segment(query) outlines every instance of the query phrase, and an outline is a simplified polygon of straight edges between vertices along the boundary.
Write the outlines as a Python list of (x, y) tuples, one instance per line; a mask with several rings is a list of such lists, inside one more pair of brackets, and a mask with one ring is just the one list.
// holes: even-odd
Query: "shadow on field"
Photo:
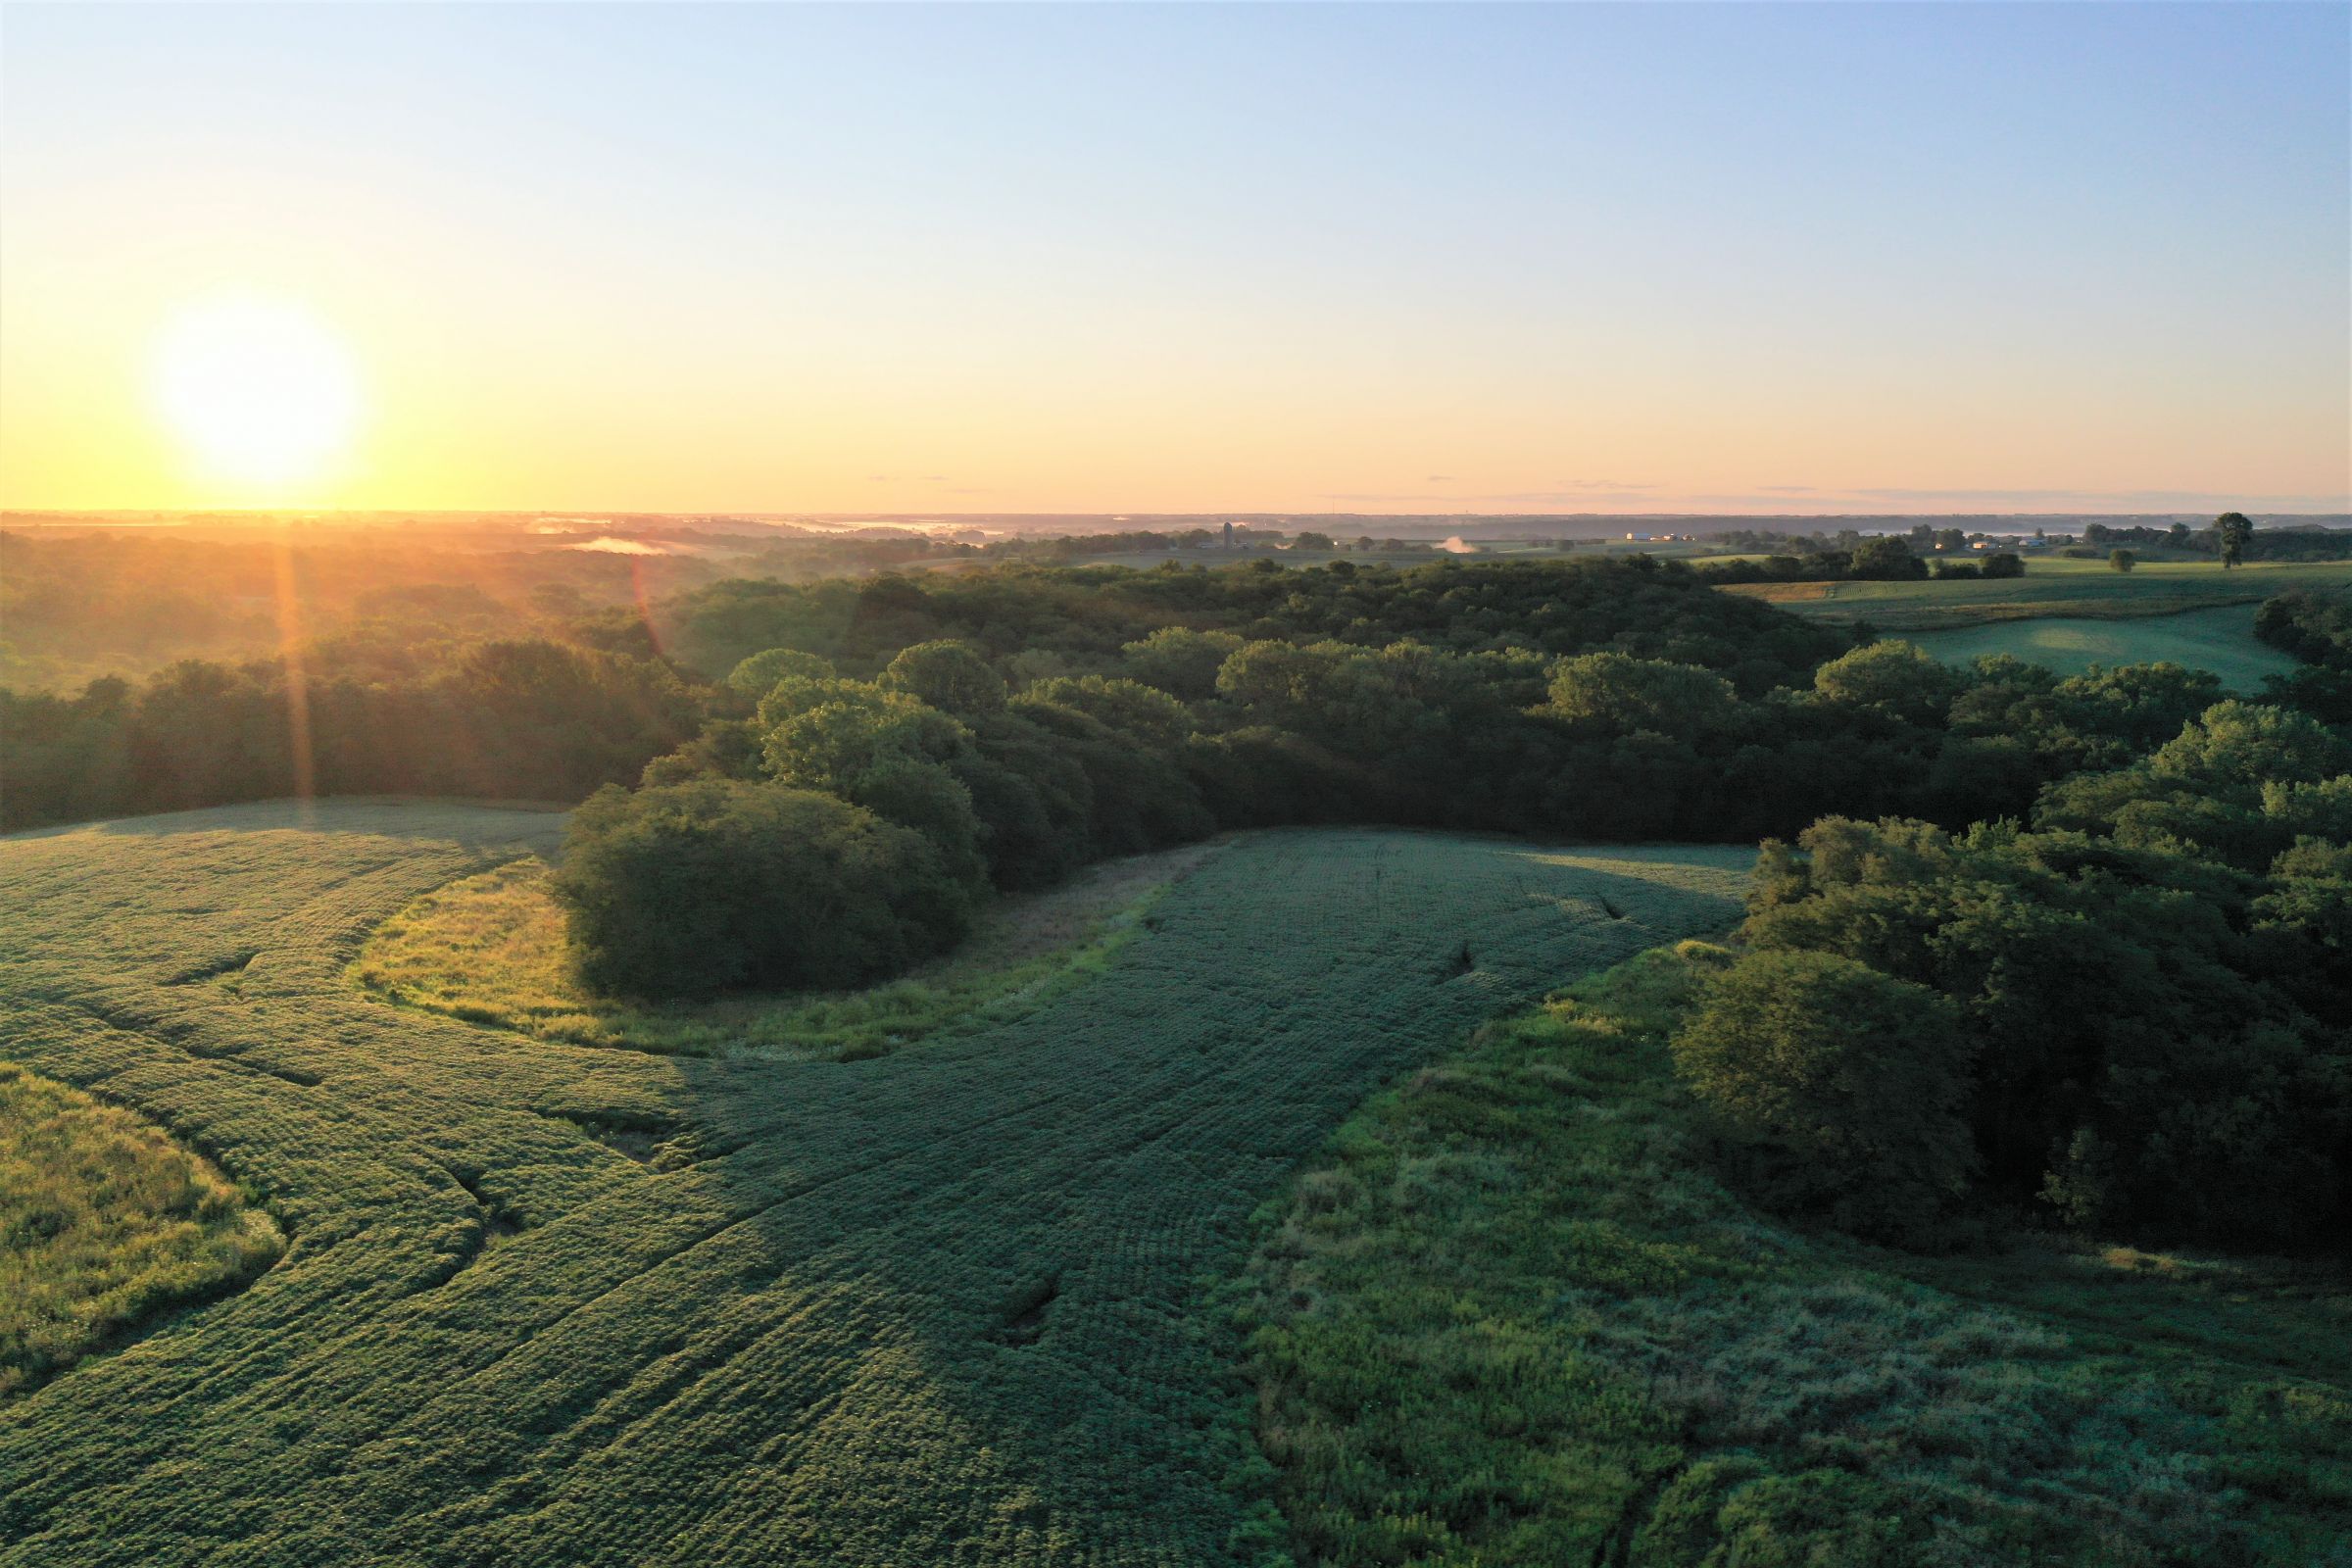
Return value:
[[(777, 1560), (943, 1559), (976, 1551), (981, 1561), (1218, 1562), (1239, 1513), (1221, 1480), (1249, 1461), (1248, 1391), (1198, 1311), (1203, 1283), (1228, 1269), (1247, 1237), (1250, 1213), (1368, 1092), (1445, 1048), (1489, 1015), (1646, 946), (1730, 925), (1752, 850), (1531, 850), (1521, 842), (1333, 831), (1263, 837), (1254, 854), (1211, 866), (1161, 906), (1162, 925), (1096, 982), (1041, 1013), (978, 1037), (853, 1064), (800, 1064), (770, 1090), (793, 1109), (711, 1174), (751, 1215), (735, 1244), (774, 1259), (777, 1289), (839, 1277), (863, 1305), (856, 1320), (749, 1344), (705, 1378), (824, 1413), (819, 1424), (777, 1443), (736, 1480), (745, 1500), (696, 1527), (710, 1539), (760, 1539)], [(679, 1062), (693, 1116), (723, 1138), (744, 1109), (743, 1063)], [(722, 1464), (713, 1437), (755, 1417), (717, 1393), (693, 1421), (641, 1430), (632, 1441), (696, 1452), (692, 1474)], [(778, 1181), (807, 1184), (779, 1200)]]
[[(341, 965), (356, 935), (465, 868), (468, 850), (561, 828), (554, 813), (420, 804), (338, 802), (183, 813), (8, 845), (0, 891), (20, 911), (0, 961), (15, 1054), (136, 1108), (217, 1157), (285, 1220), (295, 1248), (259, 1285), (153, 1342), (51, 1383), (0, 1421), (1, 1564), (393, 1562), (424, 1566), (911, 1562), (1216, 1564), (1240, 1513), (1223, 1480), (1250, 1458), (1246, 1395), (1198, 1304), (1246, 1243), (1250, 1212), (1369, 1091), (1444, 1050), (1487, 1016), (1661, 941), (1727, 925), (1746, 876), (1743, 851), (1540, 850), (1519, 841), (1352, 829), (1253, 834), (1180, 882), (1100, 975), (1021, 1019), (856, 1063), (680, 1058), (576, 1048), (380, 1005), (351, 991)], [(213, 978), (253, 953), (234, 992)]]

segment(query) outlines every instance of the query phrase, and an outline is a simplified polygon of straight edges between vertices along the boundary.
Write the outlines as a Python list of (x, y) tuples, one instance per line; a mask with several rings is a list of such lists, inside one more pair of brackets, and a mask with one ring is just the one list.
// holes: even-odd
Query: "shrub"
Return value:
[(1748, 955), (1726, 971), (1672, 1047), (1680, 1075), (1745, 1148), (1750, 1172), (1783, 1200), (1825, 1210), (1836, 1224), (1885, 1240), (1921, 1239), (1965, 1189), (1976, 1157), (1962, 1114), (1969, 1056), (1948, 1000), (1923, 987), (1890, 978), (1849, 958), (1814, 952), (1767, 952)]
[(830, 796), (769, 785), (704, 779), (636, 791), (602, 790), (573, 814), (555, 890), (568, 909), (570, 939), (584, 980), (598, 990), (642, 997), (697, 994), (734, 987), (842, 987), (894, 971), (953, 944), (969, 925), (972, 896), (929, 838)]

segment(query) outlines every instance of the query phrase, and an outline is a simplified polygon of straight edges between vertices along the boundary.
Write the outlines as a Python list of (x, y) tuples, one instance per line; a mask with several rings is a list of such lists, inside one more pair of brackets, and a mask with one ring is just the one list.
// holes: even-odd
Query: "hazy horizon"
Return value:
[[(1143, 531), (1158, 524), (1223, 519), (1241, 522), (1285, 522), (1306, 527), (1321, 522), (1376, 521), (1440, 526), (1458, 522), (1611, 524), (1620, 522), (1761, 524), (1967, 521), (2024, 524), (2092, 520), (2114, 522), (2211, 521), (2202, 511), (2108, 512), (2075, 511), (2000, 513), (1994, 512), (1505, 512), (1394, 513), (1224, 510), (1154, 513), (907, 510), (869, 512), (828, 512), (806, 509), (485, 508), (0, 508), (0, 523), (26, 518), (268, 519), (339, 520), (403, 517), (611, 522), (639, 518), (688, 522), (814, 522), (874, 525), (999, 521), (1092, 522)], [(2352, 513), (2255, 512), (2242, 514), (2255, 525), (2352, 526)]]

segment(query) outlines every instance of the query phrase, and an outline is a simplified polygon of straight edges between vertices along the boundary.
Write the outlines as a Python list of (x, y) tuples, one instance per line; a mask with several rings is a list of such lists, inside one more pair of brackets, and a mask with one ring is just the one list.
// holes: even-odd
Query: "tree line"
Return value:
[[(2346, 1220), (2352, 760), (2343, 732), (2341, 606), (2294, 595), (2263, 611), (2264, 635), (2317, 662), (2253, 702), (2228, 700), (2215, 676), (2160, 663), (2064, 676), (2000, 656), (1956, 670), (1896, 640), (1862, 643), (1733, 594), (1687, 566), (1643, 559), (1153, 571), (1014, 565), (952, 576), (713, 583), (634, 613), (591, 610), (549, 619), (541, 636), (416, 639), (398, 621), (311, 643), (292, 660), (174, 665), (139, 683), (101, 679), (74, 698), (0, 693), (0, 804), (10, 827), (295, 793), (419, 793), (579, 801), (559, 886), (589, 979), (639, 995), (852, 984), (896, 972), (956, 943), (992, 891), (1046, 886), (1086, 862), (1251, 825), (1369, 821), (1576, 839), (1771, 840), (1746, 929), (1749, 1003), (1811, 1036), (1779, 1054), (1720, 1047), (1755, 1022), (1719, 1018), (1713, 1065), (1702, 1035), (1690, 1059), (1765, 1186), (1865, 1232), (1928, 1236), (1986, 1201), (2034, 1204), (2085, 1226), (2139, 1223), (2297, 1244)], [(1862, 1080), (1901, 1089), (1828, 1111), (1807, 1097)], [(1792, 1061), (1793, 1081), (1742, 1084), (1727, 1062)]]
[(2352, 1230), (2352, 741), (2305, 712), (2229, 700), (2200, 712), (2162, 746), (2120, 766), (2075, 772), (2042, 788), (2028, 817), (1980, 822), (1956, 832), (1918, 819), (1825, 817), (1790, 842), (1766, 843), (1741, 938), (1748, 948), (1676, 1047), (1687, 1078), (1724, 1116), (1734, 1168), (1773, 1200), (1884, 1239), (1912, 1243), (1960, 1237), (1984, 1207), (2039, 1210), (2083, 1231), (2142, 1230), (2238, 1247), (2337, 1247)]

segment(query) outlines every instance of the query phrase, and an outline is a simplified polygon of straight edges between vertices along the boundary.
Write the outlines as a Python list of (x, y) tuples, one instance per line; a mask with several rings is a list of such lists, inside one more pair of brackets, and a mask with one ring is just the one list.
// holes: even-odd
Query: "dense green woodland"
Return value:
[[(584, 616), (564, 638), (412, 648), (362, 635), (312, 649), (298, 705), (282, 664), (175, 666), (137, 689), (103, 682), (78, 700), (11, 699), (8, 799), (13, 822), (293, 793), (298, 710), (319, 792), (593, 798), (575, 816), (559, 882), (586, 978), (621, 995), (853, 985), (891, 974), (956, 944), (989, 890), (1043, 886), (1082, 863), (1247, 826), (1369, 821), (1587, 838), (1771, 839), (1751, 945), (1835, 955), (1909, 987), (1908, 1038), (1948, 1040), (1941, 1090), (1903, 1101), (1941, 1119), (1899, 1129), (1951, 1156), (1913, 1184), (1881, 1181), (1886, 1131), (1846, 1131), (1848, 1182), (1884, 1211), (1863, 1215), (1821, 1147), (1794, 1142), (1779, 1161), (1808, 1174), (1790, 1200), (1882, 1234), (1947, 1240), (1989, 1205), (2062, 1220), (2292, 1249), (2340, 1238), (2352, 1222), (2352, 1000), (2346, 908), (2352, 864), (2352, 752), (2338, 721), (2341, 607), (2296, 598), (2265, 612), (2266, 634), (2319, 662), (2258, 703), (2225, 702), (2215, 677), (2161, 663), (2061, 677), (2003, 657), (1956, 672), (1900, 641), (1844, 646), (1837, 634), (1709, 587), (1688, 567), (1634, 561), (1290, 571), (1006, 568), (953, 577), (722, 582), (662, 602), (649, 618)], [(1829, 986), (1816, 1013), (1853, 1003)]]
[[(1368, 652), (1412, 639), (1439, 654), (1487, 657), (1444, 664), (1454, 688), (1485, 686), (1513, 710), (1540, 697), (1548, 655), (1609, 649), (1695, 662), (1728, 674), (1750, 696), (1794, 679), (1839, 646), (1832, 633), (1706, 591), (1686, 569), (1603, 565), (1286, 571), (1267, 564), (1264, 570), (1151, 571), (1008, 567), (961, 576), (730, 582), (658, 601), (650, 613), (579, 608), (516, 624), (471, 588), (373, 597), (364, 613), (306, 645), (293, 665), (277, 658), (237, 665), (183, 662), (135, 685), (103, 679), (75, 699), (27, 692), (0, 695), (9, 744), (0, 798), (8, 827), (285, 795), (297, 786), (296, 713), (307, 728), (316, 789), (321, 794), (428, 793), (576, 799), (604, 782), (626, 782), (704, 723), (750, 718), (756, 701), (719, 683), (745, 657), (782, 646), (817, 653), (844, 673), (871, 677), (907, 645), (951, 637), (980, 648), (1015, 688), (1044, 675), (1130, 675), (1125, 646), (1190, 628), (1253, 640), (1337, 641)], [(1160, 679), (1192, 700), (1212, 696), (1221, 644), (1178, 647)], [(1271, 715), (1219, 712), (1222, 728), (1265, 728)], [(1351, 784), (1352, 794), (1394, 787), (1403, 768)], [(1458, 816), (1498, 814), (1467, 804)]]
[(2275, 686), (2273, 694), (2335, 724), (2352, 724), (2352, 604), (2341, 597), (2326, 597), (2303, 591), (2291, 591), (2268, 601), (2256, 612), (2255, 634), (2303, 662), (2304, 667)]
[[(700, 734), (692, 755), (739, 772), (761, 737), (744, 728), (760, 697), (720, 683), (747, 657), (783, 647), (818, 655), (846, 677), (872, 678), (909, 645), (953, 639), (976, 649), (1016, 695), (1049, 677), (1133, 679), (1182, 699), (1199, 739), (1179, 752), (1187, 777), (1220, 820), (1383, 819), (1451, 825), (1735, 840), (1794, 831), (1822, 812), (1917, 814), (1950, 824), (2022, 809), (2045, 777), (2118, 738), (2140, 748), (2178, 728), (2205, 687), (2104, 699), (2075, 688), (2034, 736), (2002, 735), (1964, 711), (1936, 725), (1937, 692), (1922, 707), (1825, 699), (1814, 672), (1845, 647), (1837, 633), (1707, 588), (1687, 566), (1636, 562), (1211, 571), (1005, 568), (963, 576), (727, 582), (657, 603), (650, 620), (616, 610), (545, 621), (536, 637), (492, 619), (362, 618), (304, 650), (297, 683), (279, 659), (236, 666), (182, 663), (136, 685), (101, 680), (78, 698), (0, 693), (7, 746), (0, 803), (8, 827), (287, 795), (298, 787), (297, 713), (318, 794), (443, 793), (577, 800), (605, 782), (634, 783), (647, 762)], [(1634, 710), (1577, 720), (1544, 713), (1559, 658), (1600, 652), (1695, 666), (1727, 679), (1738, 702), (1647, 723)], [(1307, 650), (1256, 650), (1227, 676), (1224, 662), (1245, 642)], [(1620, 663), (1611, 680), (1672, 679)]]

